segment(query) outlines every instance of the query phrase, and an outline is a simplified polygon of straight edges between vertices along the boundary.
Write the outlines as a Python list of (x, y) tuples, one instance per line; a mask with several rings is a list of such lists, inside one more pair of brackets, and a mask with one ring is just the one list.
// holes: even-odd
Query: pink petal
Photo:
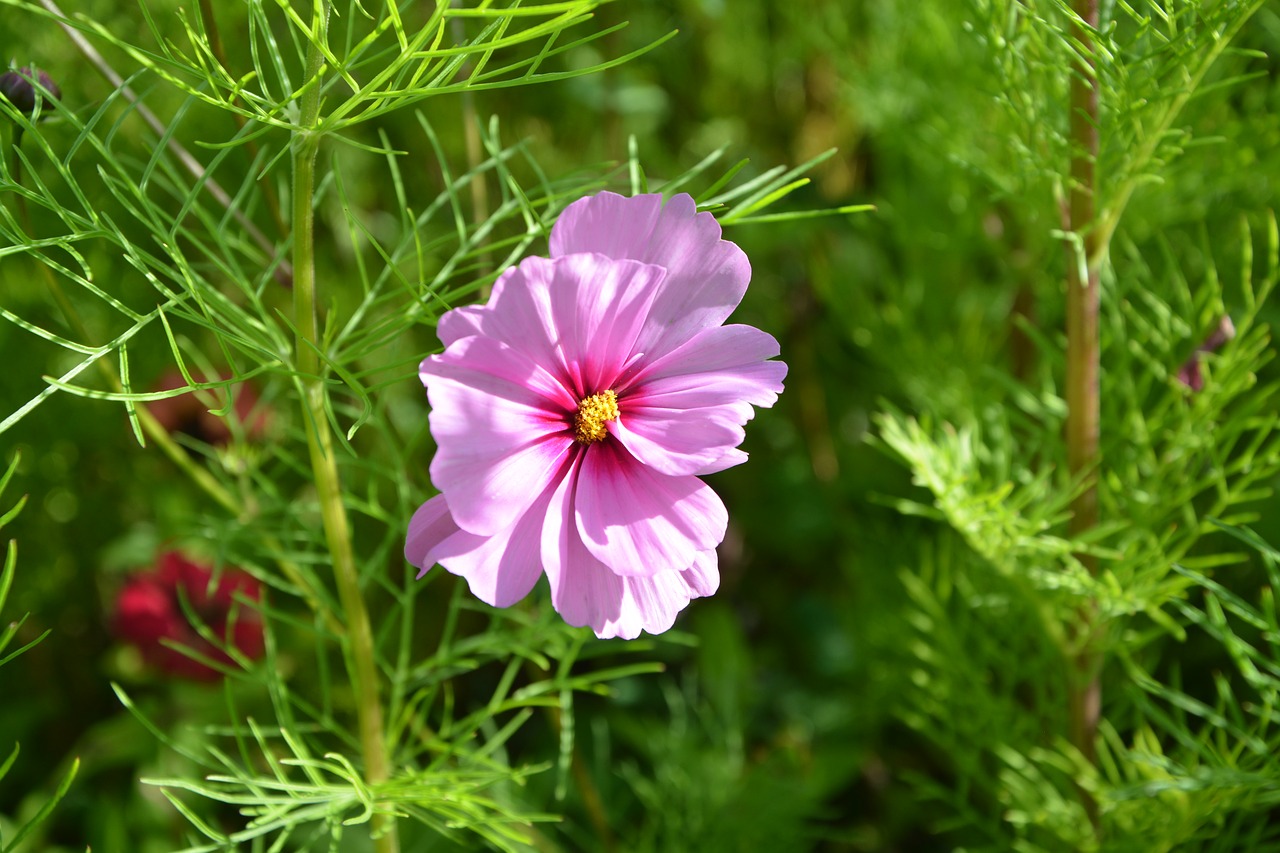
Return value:
[(571, 376), (583, 396), (605, 390), (613, 385), (636, 351), (636, 342), (650, 314), (652, 304), (666, 275), (663, 268), (627, 260), (613, 260), (598, 254), (575, 254), (552, 260), (555, 276), (550, 284), (551, 311), (560, 334), (562, 352)]
[(593, 557), (583, 546), (574, 523), (574, 496), (584, 454), (579, 454), (575, 459), (570, 471), (555, 488), (547, 508), (541, 544), (541, 557), (551, 588), (553, 605), (569, 624), (577, 626), (601, 624), (617, 615), (621, 597), (621, 580)]
[(599, 626), (591, 625), (600, 638), (619, 637), (632, 640), (643, 630), (651, 634), (666, 632), (673, 624), (678, 614), (695, 595), (681, 572), (669, 571), (650, 577), (622, 577), (623, 597), (619, 607), (619, 616)]
[(637, 345), (637, 350), (660, 356), (685, 342), (699, 330), (721, 324), (740, 303), (750, 279), (750, 265), (744, 253), (735, 244), (721, 239), (722, 229), (709, 212), (697, 213), (695, 201), (686, 194), (676, 195), (663, 205), (659, 195), (643, 195), (631, 198), (605, 192), (579, 200), (567, 208), (558, 219), (551, 234), (550, 251), (553, 258), (580, 252), (595, 252), (614, 258), (628, 258), (665, 267), (669, 273)]
[(648, 242), (662, 215), (663, 201), (661, 194), (648, 194), (626, 197), (610, 192), (603, 192), (577, 200), (566, 208), (557, 219), (549, 239), (549, 250), (551, 258), (582, 252), (600, 253), (610, 257), (639, 259), (646, 250)]
[(492, 536), (479, 537), (463, 531), (440, 545), (438, 560), (445, 569), (466, 579), (472, 593), (481, 600), (496, 607), (507, 607), (523, 599), (533, 588), (543, 571), (540, 550), (540, 545), (547, 507), (555, 490), (548, 488), (510, 528)]
[(524, 598), (532, 589), (542, 572), (539, 545), (546, 506), (553, 494), (549, 489), (508, 529), (492, 536), (479, 536), (461, 529), (452, 521), (443, 495), (431, 499), (418, 510), (411, 521), (405, 550), (408, 561), (421, 567), (419, 578), (438, 561), (447, 571), (465, 578), (472, 594), (494, 607), (507, 607)]
[(691, 409), (730, 405), (750, 416), (750, 409), (743, 404), (765, 407), (772, 406), (781, 390), (787, 367), (784, 363), (765, 360), (779, 355), (779, 345), (771, 335), (750, 326), (731, 325), (702, 330), (678, 349), (647, 362), (617, 390), (633, 404), (660, 408)]
[(717, 554), (713, 548), (698, 553), (692, 566), (680, 574), (691, 590), (691, 597), (704, 597), (712, 595), (717, 591), (720, 581)]
[(443, 331), (458, 335), (477, 327), (484, 334), (506, 342), (529, 361), (544, 366), (576, 395), (575, 399), (607, 389), (630, 359), (666, 273), (662, 268), (627, 260), (613, 260), (598, 254), (579, 254), (556, 259), (527, 258), (504, 280), (501, 292), (496, 291), (478, 325), (464, 314), (447, 324)]
[(744, 439), (744, 432), (733, 412), (726, 415), (715, 410), (679, 410), (639, 408), (628, 406), (622, 417), (608, 425), (609, 431), (636, 459), (660, 473), (675, 476), (709, 474), (746, 462), (747, 454), (735, 448)]
[(437, 562), (432, 552), (445, 540), (459, 532), (459, 528), (453, 520), (443, 495), (437, 495), (421, 505), (411, 518), (408, 529), (404, 551), (406, 561), (420, 569), (418, 576), (420, 579)]
[(643, 631), (653, 634), (663, 633), (672, 626), (678, 614), (696, 594), (682, 572), (666, 571), (652, 577), (620, 577), (592, 557), (579, 543), (574, 559), (553, 585), (553, 605), (569, 625), (591, 627), (598, 638), (634, 639)]
[(515, 404), (506, 408), (516, 411), (522, 407), (527, 410), (526, 414), (541, 425), (568, 424), (565, 418), (575, 410), (579, 398), (569, 391), (560, 380), (541, 363), (532, 361), (518, 350), (503, 342), (484, 336), (472, 336), (455, 341), (443, 353), (425, 358), (420, 366), (419, 374), (430, 395), (434, 386), (456, 385), (477, 390), (498, 401)]
[(487, 447), (481, 447), (473, 453), (438, 451), (430, 467), (432, 479), (449, 497), (454, 519), (464, 529), (480, 535), (492, 535), (510, 526), (551, 483), (573, 444), (572, 439), (548, 438), (508, 450), (502, 458), (495, 460)]
[[(578, 471), (564, 479), (557, 488), (548, 506), (543, 537), (543, 560), (551, 589), (553, 606), (569, 625), (591, 627), (599, 638), (619, 637), (632, 640), (643, 631), (657, 634), (670, 628), (680, 610), (703, 589), (712, 589), (705, 558), (700, 555), (688, 572), (666, 571), (652, 577), (620, 577), (595, 558), (580, 539), (575, 525), (570, 521), (574, 513), (574, 482), (582, 473)], [(715, 572), (713, 557), (710, 572)]]
[(625, 402), (622, 417), (609, 429), (637, 459), (661, 472), (672, 475), (712, 473), (746, 461), (746, 454), (734, 449), (745, 438), (741, 426), (754, 415), (753, 405), (770, 406), (775, 402), (788, 367), (783, 363), (763, 360), (778, 354), (778, 343), (769, 335), (746, 325), (705, 329), (676, 350), (640, 367), (617, 389)]
[(479, 334), (494, 337), (493, 332), (489, 330), (490, 306), (500, 298), (511, 278), (517, 274), (517, 267), (510, 267), (501, 273), (493, 285), (488, 305), (469, 305), (450, 310), (439, 318), (437, 326), (437, 334), (443, 345), (447, 347), (459, 339)]
[(483, 334), (483, 326), (488, 312), (485, 307), (477, 305), (469, 305), (448, 311), (440, 317), (437, 323), (437, 334), (442, 344), (446, 347), (463, 338)]
[(478, 327), (480, 334), (502, 341), (528, 360), (545, 368), (563, 381), (563, 361), (559, 342), (561, 335), (551, 314), (549, 289), (555, 276), (555, 268), (548, 259), (532, 257), (523, 260), (518, 266), (508, 269), (498, 281), (487, 304), (477, 310), (478, 317), (474, 319), (464, 314), (446, 324), (443, 317), (441, 333), (465, 334)]
[(458, 340), (442, 354), (424, 360), (421, 370), (431, 404), (430, 425), (439, 447), (430, 467), (433, 482), (448, 497), (451, 514), (461, 528), (477, 534), (493, 534), (509, 527), (546, 488), (573, 444), (568, 418), (576, 404), (548, 373), (502, 344), (482, 336)]
[(590, 447), (583, 456), (575, 497), (577, 529), (588, 550), (620, 576), (653, 576), (662, 572), (688, 569), (699, 551), (718, 546), (726, 531), (727, 511), (716, 494), (694, 476), (665, 476), (637, 462), (622, 448), (608, 441)]
[(634, 618), (623, 620), (622, 604), (625, 597), (624, 580), (593, 557), (583, 546), (575, 531), (571, 527), (566, 530), (565, 550), (566, 558), (562, 564), (546, 566), (554, 608), (568, 624), (576, 627), (589, 626), (601, 637), (620, 636), (629, 639), (638, 636), (643, 626)]

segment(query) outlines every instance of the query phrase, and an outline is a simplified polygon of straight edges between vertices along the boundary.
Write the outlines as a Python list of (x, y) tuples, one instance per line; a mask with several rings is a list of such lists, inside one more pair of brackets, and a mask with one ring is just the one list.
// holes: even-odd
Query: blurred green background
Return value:
[[(677, 36), (629, 65), (565, 83), (476, 95), (475, 112), (499, 117), (503, 142), (523, 139), (550, 177), (626, 159), (631, 136), (650, 181), (679, 174), (724, 145), (727, 164), (748, 157), (747, 175), (837, 149), (786, 204), (799, 209), (872, 202), (875, 213), (733, 228), (727, 233), (752, 259), (754, 282), (736, 318), (777, 335), (790, 370), (785, 395), (748, 427), (749, 464), (708, 478), (731, 509), (719, 594), (688, 607), (673, 637), (642, 653), (667, 662), (666, 673), (623, 681), (613, 698), (579, 700), (578, 743), (601, 806), (577, 784), (557, 803), (555, 770), (533, 777), (523, 798), (566, 819), (540, 828), (544, 849), (904, 851), (1005, 843), (975, 833), (929, 793), (954, 783), (949, 759), (920, 730), (917, 692), (911, 688), (916, 630), (901, 574), (940, 571), (968, 546), (944, 524), (898, 511), (898, 499), (929, 501), (903, 466), (871, 441), (874, 413), (886, 407), (981, 420), (989, 407), (1008, 405), (1011, 376), (1034, 388), (1061, 381), (1061, 364), (1036, 353), (1011, 318), (1020, 313), (1053, 344), (1061, 338), (1063, 258), (1052, 176), (1066, 164), (1041, 158), (1039, 173), (1011, 154), (1025, 135), (1000, 103), (999, 48), (971, 25), (980, 3), (877, 0), (637, 0), (603, 6), (592, 26), (631, 25), (564, 57), (580, 67), (637, 49), (675, 29)], [(0, 749), (20, 740), (22, 757), (0, 785), (0, 814), (31, 814), (77, 755), (84, 762), (76, 784), (45, 827), (48, 849), (158, 851), (174, 847), (184, 821), (138, 777), (181, 773), (181, 765), (124, 712), (108, 682), (118, 680), (167, 725), (218, 720), (219, 688), (159, 680), (111, 636), (110, 605), (127, 571), (146, 565), (163, 542), (205, 536), (217, 553), (236, 554), (235, 531), (202, 527), (207, 505), (156, 451), (139, 449), (120, 406), (57, 395), (2, 437), (5, 458), (21, 453), (16, 490), (31, 502), (7, 533), (19, 541), (19, 575), (6, 615), (31, 613), (21, 637), (52, 636), (0, 672)], [(1210, 144), (1187, 148), (1160, 186), (1139, 191), (1125, 221), (1124, 240), (1168, 248), (1164, 261), (1192, 280), (1206, 269), (1204, 247), (1238, 243), (1239, 218), (1264, 212), (1280, 179), (1280, 84), (1274, 59), (1234, 52), (1214, 67), (1215, 80), (1256, 72), (1256, 77), (1192, 103), (1179, 123)], [(93, 111), (111, 91), (54, 25), (0, 5), (0, 57), (49, 70), (73, 110)], [(66, 355), (5, 323), (0, 328), (0, 400), (7, 415), (67, 368)], [(421, 153), (400, 163), (410, 196), (434, 197), (442, 178), (410, 110), (360, 129), (374, 145), (379, 128), (397, 148)], [(55, 322), (52, 306), (29, 259), (0, 257), (2, 304), (19, 316)], [(378, 157), (346, 149), (347, 189), (371, 226), (393, 205)], [(464, 104), (452, 96), (422, 104), (456, 171), (465, 167)], [(404, 383), (388, 392), (425, 421), (426, 407), (411, 362), (437, 346), (428, 328), (394, 352)], [(512, 763), (554, 760), (558, 734), (539, 717), (512, 743)], [(1241, 34), (1240, 46), (1280, 54), (1280, 7), (1269, 3)], [(95, 258), (101, 283), (126, 302), (151, 293), (120, 259)], [(130, 4), (87, 0), (76, 7), (116, 32), (140, 31), (141, 13)], [(196, 106), (182, 113), (182, 139), (226, 139), (231, 119)], [(183, 106), (179, 95), (144, 73), (131, 83), (162, 118)], [(1016, 609), (983, 629), (992, 644), (1023, 642), (1027, 612)], [(160, 338), (130, 365), (136, 382), (150, 383), (171, 361)], [(320, 228), (327, 270), (351, 269), (336, 218)], [(240, 49), (236, 3), (217, 6), (229, 52)], [(175, 25), (179, 3), (146, 2), (161, 27)], [(429, 447), (405, 478), (425, 495)], [(1276, 505), (1263, 500), (1258, 530), (1275, 529)], [(148, 138), (140, 120), (121, 120), (119, 134)], [(89, 303), (90, 327), (108, 328), (112, 318)], [(969, 807), (998, 816), (999, 806), (975, 794)], [(458, 698), (486, 696), (484, 672)], [(120, 71), (131, 73), (130, 59), (102, 48)], [(70, 142), (55, 123), (46, 134), (53, 144)], [(1063, 123), (1066, 109), (1027, 122)], [(440, 576), (441, 598), (461, 580)], [(258, 208), (254, 219), (270, 233), (270, 215)], [(222, 168), (248, 167), (239, 151)], [(283, 481), (301, 476), (280, 464)]]

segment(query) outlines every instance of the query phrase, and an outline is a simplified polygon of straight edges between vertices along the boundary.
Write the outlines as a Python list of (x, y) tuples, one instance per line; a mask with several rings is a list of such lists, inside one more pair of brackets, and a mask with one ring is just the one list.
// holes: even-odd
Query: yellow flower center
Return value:
[(574, 416), (575, 439), (580, 443), (589, 444), (603, 440), (608, 434), (605, 424), (618, 418), (620, 414), (617, 402), (617, 396), (613, 390), (606, 391), (586, 397), (579, 402), (577, 411)]

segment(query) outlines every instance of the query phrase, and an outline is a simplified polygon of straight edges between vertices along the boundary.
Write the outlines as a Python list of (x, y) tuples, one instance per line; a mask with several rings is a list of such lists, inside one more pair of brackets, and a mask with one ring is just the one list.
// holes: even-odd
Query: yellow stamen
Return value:
[(574, 418), (575, 439), (580, 443), (589, 444), (603, 440), (608, 434), (605, 424), (618, 418), (620, 414), (615, 392), (610, 389), (600, 393), (591, 395), (581, 400)]

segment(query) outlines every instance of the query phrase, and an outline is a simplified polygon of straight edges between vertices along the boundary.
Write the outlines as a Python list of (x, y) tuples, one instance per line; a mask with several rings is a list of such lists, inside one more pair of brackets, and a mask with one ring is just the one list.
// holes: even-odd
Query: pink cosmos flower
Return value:
[(250, 575), (237, 569), (224, 569), (211, 589), (213, 569), (190, 560), (178, 552), (171, 551), (161, 554), (157, 570), (135, 574), (128, 580), (117, 598), (113, 630), (120, 638), (137, 646), (148, 663), (171, 675), (202, 681), (212, 681), (221, 677), (222, 673), (163, 641), (178, 643), (213, 661), (232, 665), (232, 657), (202, 637), (188, 621), (181, 605), (181, 595), (203, 622), (222, 640), (253, 660), (264, 653), (264, 629), (258, 612), (234, 600), (238, 594), (256, 602), (260, 597), (260, 583)]
[(487, 305), (458, 308), (442, 315), (437, 328), (445, 350), (424, 360), (419, 370), (431, 405), (430, 426), (438, 448), (429, 471), (441, 494), (425, 503), (410, 521), (404, 555), (424, 572), (436, 563), (466, 579), (474, 595), (501, 608), (521, 600), (545, 573), (555, 608), (570, 625), (591, 627), (600, 638), (665, 632), (691, 599), (712, 594), (720, 584), (715, 550), (725, 534), (728, 513), (719, 498), (699, 477), (746, 461), (738, 447), (755, 406), (772, 406), (786, 373), (775, 338), (746, 325), (722, 325), (745, 294), (750, 277), (749, 261), (737, 245), (721, 239), (721, 226), (688, 195), (624, 197), (605, 192), (571, 204), (557, 221), (550, 236), (550, 259), (528, 258), (499, 277)]

